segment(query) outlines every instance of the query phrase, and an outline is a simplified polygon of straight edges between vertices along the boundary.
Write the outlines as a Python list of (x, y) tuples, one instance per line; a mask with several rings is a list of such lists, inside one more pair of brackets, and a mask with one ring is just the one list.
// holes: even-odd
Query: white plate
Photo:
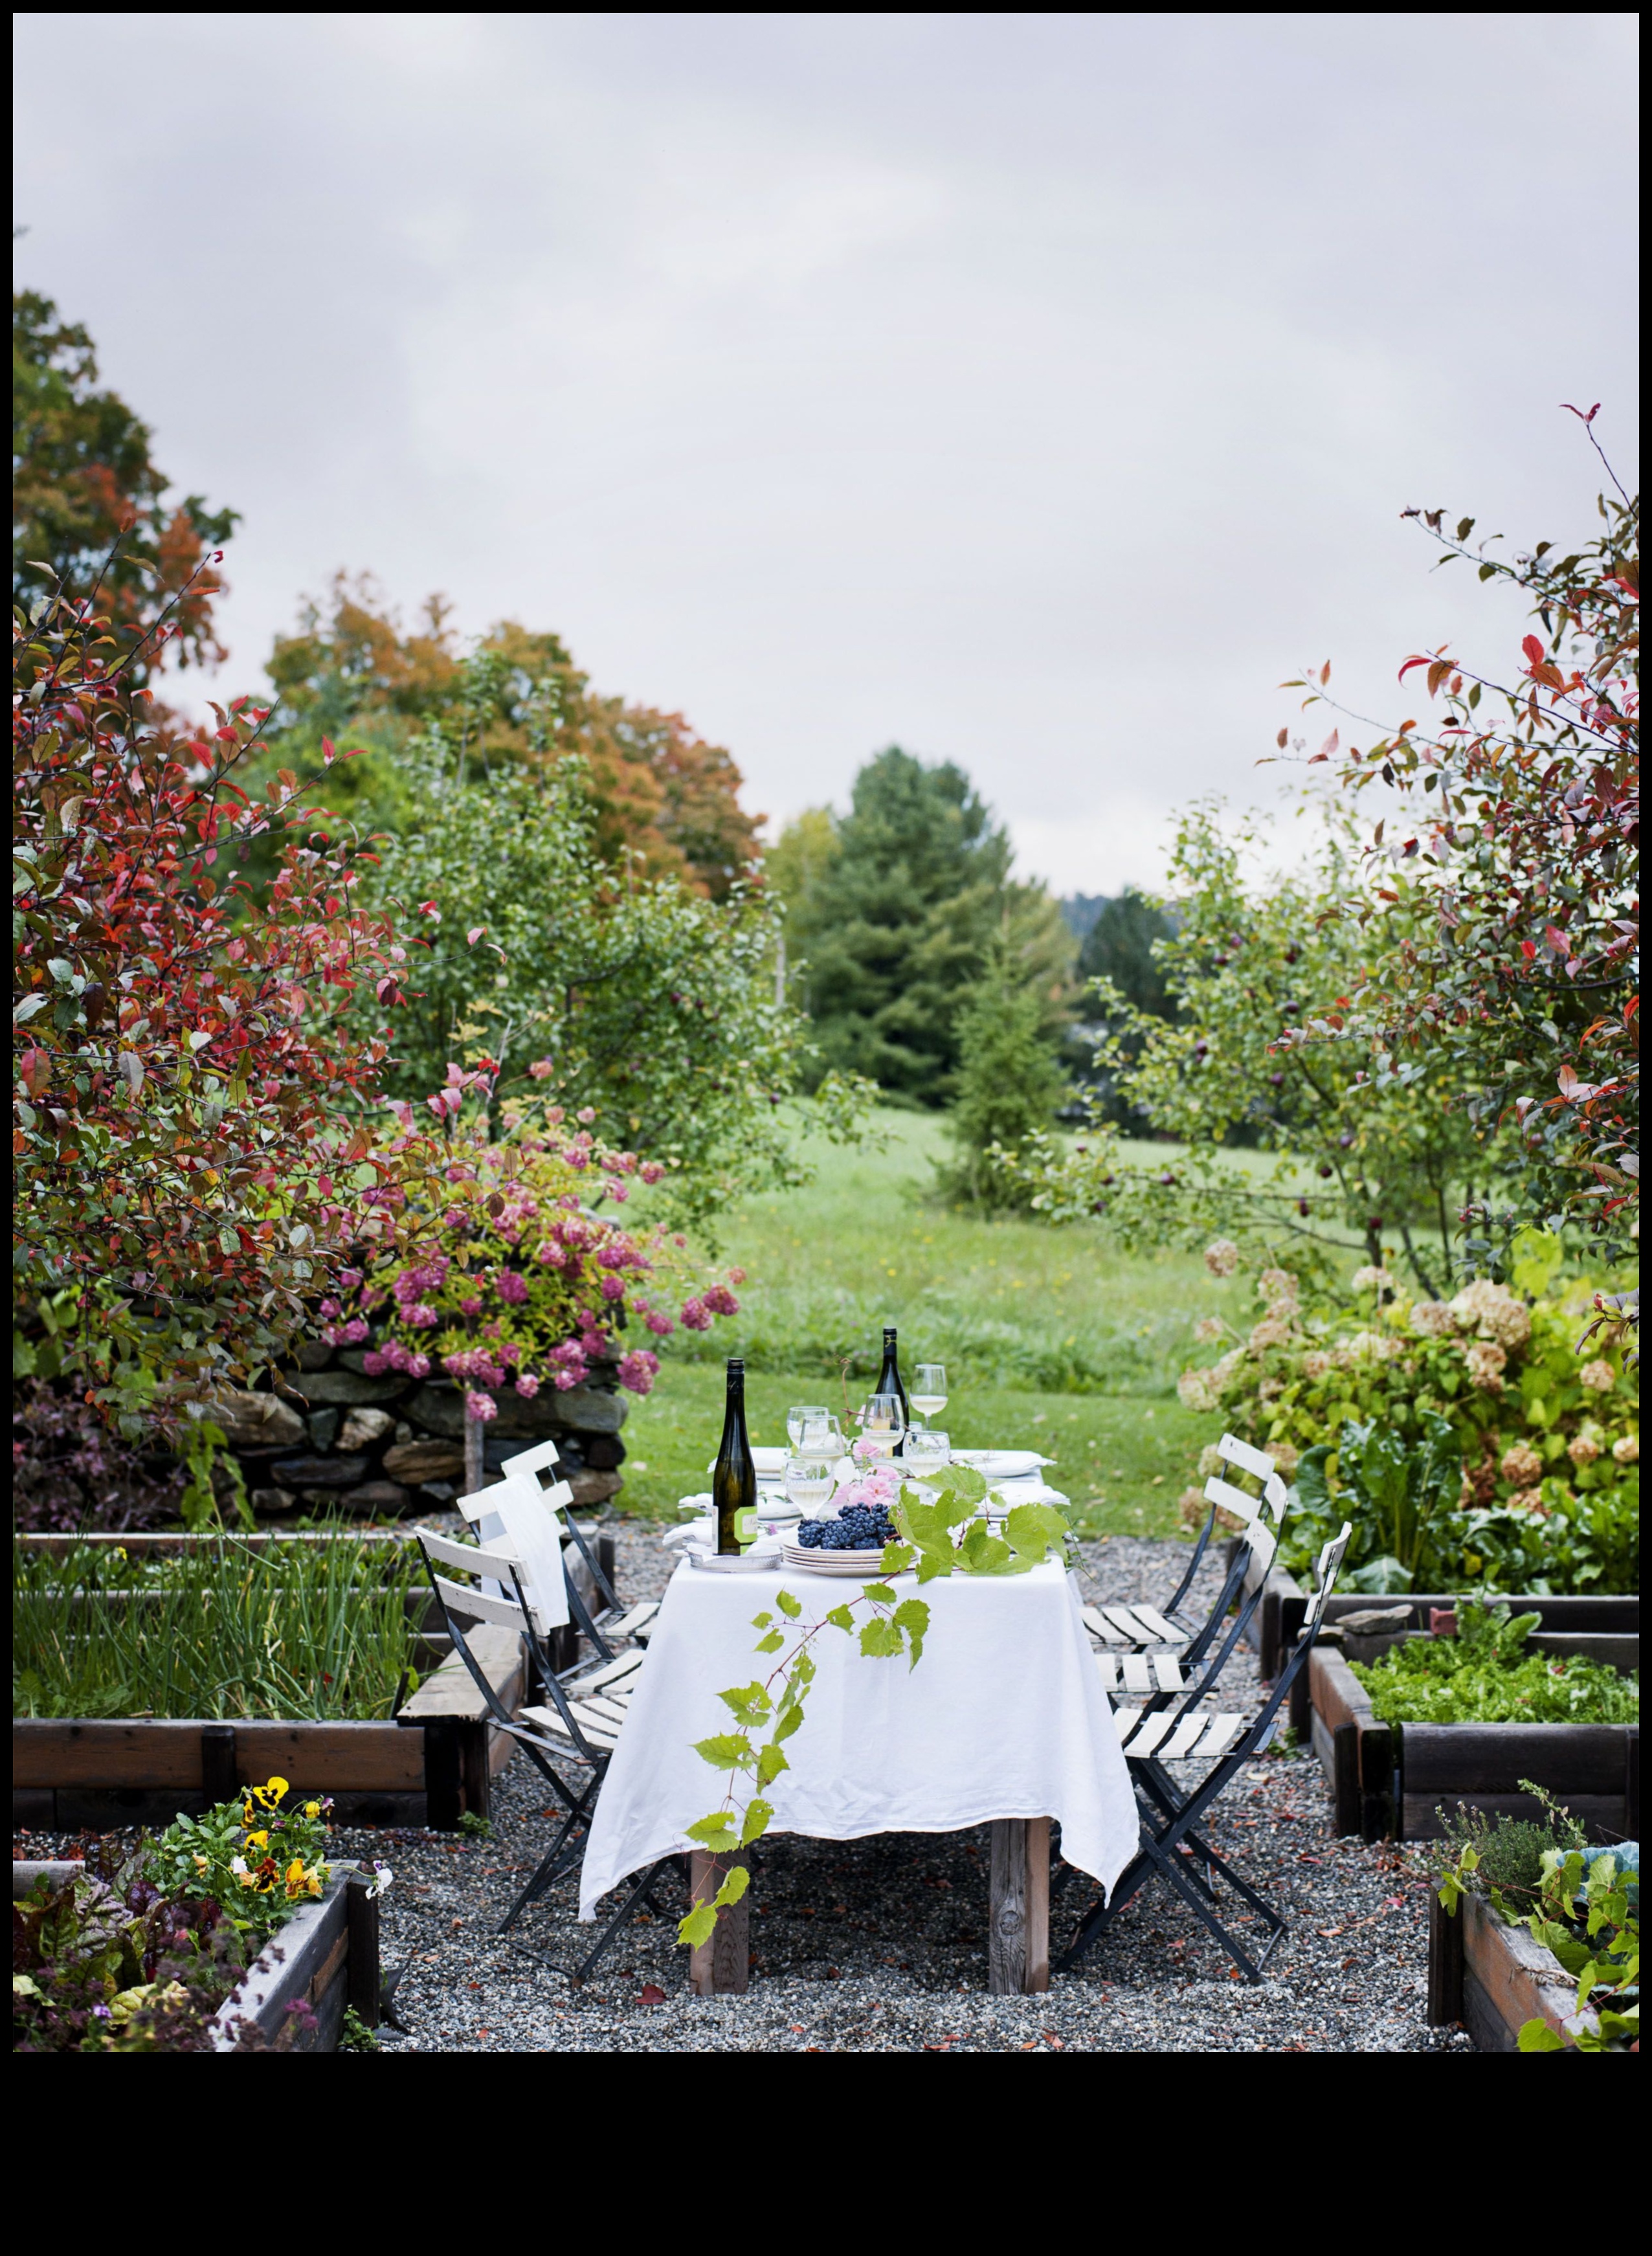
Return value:
[(953, 1455), (957, 1461), (971, 1465), (981, 1471), (991, 1480), (1013, 1479), (1034, 1475), (1043, 1464), (1053, 1462), (1035, 1452), (1021, 1450), (954, 1450)]
[(781, 1545), (781, 1558), (787, 1569), (853, 1579), (879, 1579), (885, 1574), (879, 1552), (825, 1551), (787, 1542)]

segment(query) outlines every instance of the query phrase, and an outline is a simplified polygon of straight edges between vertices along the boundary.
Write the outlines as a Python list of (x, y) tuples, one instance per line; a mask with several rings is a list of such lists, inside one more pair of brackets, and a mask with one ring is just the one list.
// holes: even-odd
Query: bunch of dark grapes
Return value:
[(848, 1505), (836, 1519), (801, 1521), (797, 1539), (801, 1547), (835, 1550), (881, 1551), (885, 1545), (899, 1540), (899, 1533), (887, 1510), (859, 1504)]

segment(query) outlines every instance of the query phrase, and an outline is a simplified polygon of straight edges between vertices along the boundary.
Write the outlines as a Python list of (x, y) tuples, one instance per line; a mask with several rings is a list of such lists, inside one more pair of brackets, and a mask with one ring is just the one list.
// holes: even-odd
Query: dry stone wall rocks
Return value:
[[(318, 1340), (300, 1345), (273, 1392), (230, 1391), (215, 1399), (211, 1408), (242, 1468), (255, 1514), (269, 1520), (303, 1512), (342, 1512), (360, 1519), (392, 1519), (449, 1505), (463, 1482), (463, 1391), (448, 1379), (413, 1380), (399, 1374), (371, 1375), (363, 1369), (366, 1345), (335, 1350)], [(484, 1463), (497, 1474), (507, 1458), (533, 1442), (554, 1438), (577, 1505), (590, 1510), (620, 1492), (625, 1449), (621, 1433), (628, 1406), (618, 1390), (616, 1363), (596, 1365), (587, 1384), (562, 1392), (547, 1386), (531, 1400), (503, 1389), (484, 1435)]]

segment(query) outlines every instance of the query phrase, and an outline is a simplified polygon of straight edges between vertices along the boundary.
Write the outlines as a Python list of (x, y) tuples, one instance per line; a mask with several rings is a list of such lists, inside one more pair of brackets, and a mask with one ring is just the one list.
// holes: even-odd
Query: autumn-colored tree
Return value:
[[(211, 509), (197, 494), (168, 503), (169, 480), (151, 456), (152, 432), (114, 391), (98, 388), (95, 348), (85, 328), (63, 321), (54, 303), (37, 292), (14, 293), (14, 600), (39, 593), (45, 582), (29, 566), (45, 564), (69, 596), (85, 598), (100, 584), (99, 605), (129, 671), (156, 672), (163, 652), (196, 663), (215, 664), (226, 655), (216, 638), (212, 611), (224, 583), (203, 561), (229, 537), (237, 512)], [(148, 631), (159, 599), (173, 603), (166, 642)]]
[[(129, 649), (88, 602), (48, 586), (14, 617), (14, 654), (23, 688), (14, 698), (14, 1310), (20, 1322), (13, 1364), (24, 1374), (81, 1373), (135, 1433), (145, 1407), (166, 1409), (223, 1375), (245, 1378), (288, 1342), (344, 1257), (346, 1179), (365, 1161), (370, 1139), (349, 1119), (353, 1098), (371, 1094), (387, 1047), (380, 1033), (353, 1034), (345, 1021), (357, 986), (366, 982), (385, 1008), (399, 998), (399, 950), (387, 921), (353, 907), (357, 854), (289, 772), (253, 799), (238, 781), (268, 716), (242, 698), (188, 743), (145, 723), (146, 689), (132, 687), (158, 638)], [(241, 873), (253, 846), (274, 838), (274, 878), (258, 888)]]
[(418, 740), (434, 737), (449, 751), (457, 780), (501, 769), (545, 768), (572, 754), (580, 758), (597, 812), (598, 850), (611, 861), (628, 850), (648, 877), (674, 877), (698, 893), (722, 899), (758, 857), (758, 822), (739, 807), (740, 773), (728, 752), (699, 738), (682, 717), (597, 694), (559, 638), (506, 621), (494, 627), (467, 661), (443, 598), (430, 598), (417, 628), (405, 632), (372, 581), (339, 574), (325, 603), (307, 605), (298, 635), (279, 639), (268, 669), (281, 697), (280, 756), (348, 728), (391, 756), (356, 779), (364, 816), (394, 831), (407, 811), (402, 786)]
[[(1342, 998), (1317, 997), (1318, 1015), (1288, 1039), (1300, 1048), (1335, 1040), (1359, 1045), (1378, 1087), (1409, 1082), (1444, 1064), (1458, 1102), (1482, 1135), (1503, 1123), (1519, 1143), (1521, 1170), (1506, 1202), (1479, 1202), (1472, 1216), (1471, 1257), (1499, 1258), (1519, 1226), (1581, 1224), (1600, 1258), (1626, 1257), (1638, 1234), (1638, 506), (1606, 465), (1614, 490), (1599, 497), (1599, 537), (1562, 553), (1548, 540), (1507, 562), (1486, 540), (1471, 547), (1472, 518), (1448, 525), (1444, 510), (1411, 511), (1443, 553), (1521, 592), (1540, 630), (1524, 635), (1518, 668), (1499, 675), (1437, 649), (1408, 658), (1400, 680), (1419, 673), (1441, 717), (1428, 726), (1408, 717), (1362, 751), (1331, 736), (1312, 759), (1335, 764), (1346, 787), (1362, 792), (1380, 779), (1393, 800), (1371, 835), (1362, 971)], [(1301, 682), (1307, 704), (1331, 702), (1329, 665)], [(1578, 413), (1593, 441), (1593, 409)]]

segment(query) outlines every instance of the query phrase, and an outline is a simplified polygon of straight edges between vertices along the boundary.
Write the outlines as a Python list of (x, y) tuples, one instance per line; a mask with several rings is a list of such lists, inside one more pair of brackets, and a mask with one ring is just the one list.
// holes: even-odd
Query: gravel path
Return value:
[[(1424, 2025), (1428, 1871), (1420, 1855), (1332, 1837), (1328, 1793), (1317, 1763), (1273, 1752), (1251, 1766), (1213, 1813), (1212, 1839), (1286, 1909), (1291, 1924), (1260, 1988), (1240, 1982), (1197, 1922), (1163, 1887), (1149, 1885), (1081, 1964), (1040, 1998), (999, 1999), (985, 1993), (988, 1833), (885, 1836), (844, 1844), (778, 1836), (765, 1848), (752, 1886), (753, 1985), (745, 1999), (701, 1999), (690, 1994), (671, 1918), (638, 1914), (582, 1991), (567, 1979), (595, 1935), (576, 1922), (571, 1875), (503, 1942), (493, 1932), (549, 1837), (543, 1785), (520, 1759), (498, 1781), (493, 1838), (466, 1843), (437, 1834), (342, 1836), (339, 1846), (392, 1861), (398, 1878), (384, 1909), (386, 1962), (404, 1967), (396, 2003), (412, 2034), (386, 2042), (399, 2050), (1190, 2051), (1435, 2051), (1468, 2048), (1466, 2038)], [(1084, 1547), (1088, 1597), (1166, 1600), (1187, 1561), (1183, 1545), (1117, 1538)], [(614, 1523), (621, 1596), (631, 1601), (661, 1591), (674, 1563), (651, 1527)], [(1225, 1705), (1255, 1696), (1254, 1659), (1245, 1654), (1229, 1667)], [(1085, 1881), (1056, 1900), (1052, 1935), (1091, 1899)]]
[[(519, 1757), (496, 1783), (492, 1837), (477, 1840), (425, 1831), (340, 1830), (336, 1852), (383, 1858), (395, 1868), (382, 1920), (386, 1966), (401, 1970), (395, 2006), (409, 2033), (383, 2032), (386, 2051), (1281, 2051), (1374, 2052), (1471, 2050), (1466, 2035), (1425, 2026), (1428, 1866), (1422, 1853), (1333, 1837), (1327, 1787), (1312, 1759), (1275, 1750), (1249, 1766), (1205, 1822), (1214, 1843), (1286, 1910), (1290, 1925), (1260, 1987), (1243, 1984), (1192, 1915), (1159, 1884), (1149, 1884), (1082, 1963), (1040, 1997), (1006, 1999), (985, 1994), (988, 1831), (824, 1843), (781, 1835), (766, 1844), (752, 1885), (753, 1984), (745, 1999), (698, 1999), (687, 1990), (687, 1955), (674, 1942), (675, 1898), (661, 1895), (670, 1916), (637, 1914), (583, 1990), (567, 1978), (595, 1938), (575, 1917), (575, 1881), (571, 1874), (503, 1941), (494, 1931), (551, 1837), (544, 1781)], [(1186, 1563), (1183, 1545), (1115, 1537), (1084, 1547), (1087, 1597), (1166, 1601)], [(622, 1597), (659, 1596), (674, 1563), (653, 1527), (612, 1519)], [(1241, 1653), (1224, 1680), (1224, 1706), (1244, 1708), (1257, 1696), (1254, 1657)], [(1081, 1876), (1052, 1907), (1052, 1941), (1094, 1898)], [(32, 1834), (14, 1854), (62, 1854), (70, 1844)]]

